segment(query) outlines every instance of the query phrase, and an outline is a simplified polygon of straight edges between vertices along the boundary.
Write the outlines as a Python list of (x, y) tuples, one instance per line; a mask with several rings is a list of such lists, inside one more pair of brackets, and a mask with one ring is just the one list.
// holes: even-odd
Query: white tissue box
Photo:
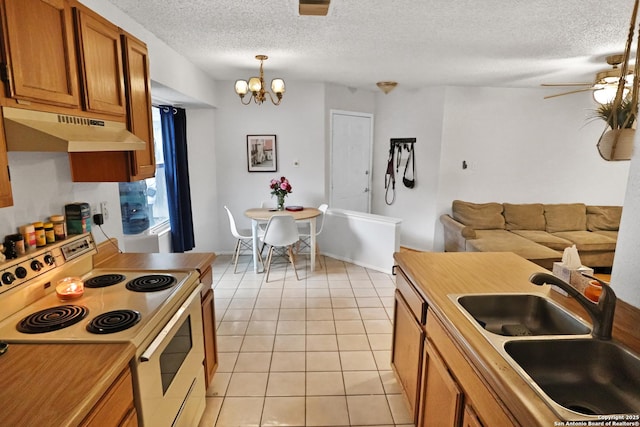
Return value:
[[(583, 292), (588, 283), (589, 279), (583, 276), (582, 273), (590, 275), (594, 275), (594, 270), (586, 266), (582, 266), (576, 269), (570, 269), (560, 262), (554, 262), (552, 270), (553, 275), (563, 280), (571, 285), (581, 293)], [(566, 296), (568, 294), (553, 285), (553, 289)]]

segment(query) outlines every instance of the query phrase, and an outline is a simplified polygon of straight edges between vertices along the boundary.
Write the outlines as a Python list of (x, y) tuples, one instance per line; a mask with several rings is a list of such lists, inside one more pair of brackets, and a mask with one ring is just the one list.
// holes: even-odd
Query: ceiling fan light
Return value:
[(280, 78), (276, 78), (272, 80), (271, 85), (271, 90), (276, 94), (283, 94), (285, 91), (285, 83), (283, 79)]
[[(615, 98), (617, 90), (617, 85), (609, 85), (597, 90), (593, 90), (593, 97), (596, 102), (600, 104), (607, 104), (613, 102)], [(629, 90), (624, 88), (622, 97), (623, 99), (628, 96)]]
[(254, 93), (260, 92), (262, 88), (262, 83), (259, 77), (252, 77), (249, 79), (248, 86), (250, 91)]
[(240, 95), (241, 97), (247, 94), (248, 90), (248, 84), (246, 80), (245, 80), (240, 79), (235, 82), (235, 90), (236, 94)]

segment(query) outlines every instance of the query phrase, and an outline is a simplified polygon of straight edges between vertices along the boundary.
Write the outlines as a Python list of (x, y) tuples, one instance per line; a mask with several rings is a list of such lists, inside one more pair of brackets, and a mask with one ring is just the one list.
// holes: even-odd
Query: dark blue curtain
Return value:
[(162, 128), (165, 170), (166, 177), (169, 214), (170, 220), (173, 252), (183, 252), (193, 249), (195, 245), (193, 227), (187, 152), (186, 123), (186, 113), (184, 109), (171, 106), (160, 106)]

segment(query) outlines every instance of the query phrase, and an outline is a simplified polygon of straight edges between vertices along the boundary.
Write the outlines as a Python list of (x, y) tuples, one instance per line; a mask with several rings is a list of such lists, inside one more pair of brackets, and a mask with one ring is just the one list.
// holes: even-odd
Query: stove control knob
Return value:
[(6, 272), (2, 274), (2, 283), (6, 284), (4, 285), (9, 285), (13, 283), (14, 282), (16, 278), (13, 273), (7, 272)]
[(43, 266), (43, 264), (38, 260), (33, 260), (30, 265), (31, 269), (36, 272), (41, 270)]
[(50, 254), (46, 254), (44, 257), (44, 262), (49, 266), (53, 265), (54, 263), (54, 257)]
[(24, 267), (20, 266), (21, 267), (16, 268), (15, 273), (18, 278), (22, 279), (26, 277), (28, 273), (26, 269)]

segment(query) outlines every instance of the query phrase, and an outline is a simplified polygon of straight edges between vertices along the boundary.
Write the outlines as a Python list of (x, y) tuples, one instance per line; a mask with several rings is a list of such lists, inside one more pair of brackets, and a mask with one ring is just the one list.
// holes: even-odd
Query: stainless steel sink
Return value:
[(512, 340), (504, 342), (504, 350), (530, 378), (539, 390), (560, 406), (578, 413), (588, 415), (625, 414), (640, 414), (640, 358), (614, 342), (591, 339), (533, 339), (529, 340)]
[(459, 307), (465, 311), (484, 329), (495, 334), (506, 336), (576, 335), (589, 334), (591, 330), (588, 325), (549, 299), (539, 295), (531, 294), (474, 294), (458, 296), (454, 301)]

